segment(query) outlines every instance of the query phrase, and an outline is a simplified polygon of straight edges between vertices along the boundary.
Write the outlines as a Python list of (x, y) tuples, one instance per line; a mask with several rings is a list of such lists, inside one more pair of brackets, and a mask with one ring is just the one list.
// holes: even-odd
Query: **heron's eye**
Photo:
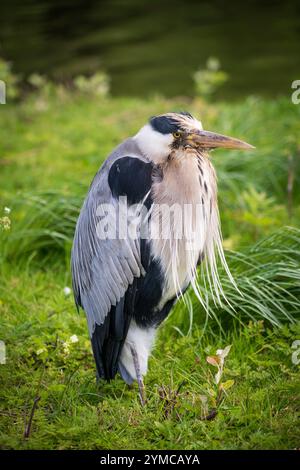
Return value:
[(174, 132), (173, 135), (174, 138), (177, 139), (181, 136), (181, 133), (179, 132)]

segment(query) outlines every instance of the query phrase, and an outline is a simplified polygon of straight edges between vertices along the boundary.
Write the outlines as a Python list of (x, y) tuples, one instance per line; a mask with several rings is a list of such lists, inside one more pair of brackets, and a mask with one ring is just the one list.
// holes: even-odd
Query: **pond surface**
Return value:
[(8, 0), (1, 5), (0, 30), (0, 54), (13, 62), (15, 70), (25, 75), (35, 71), (48, 74), (61, 80), (82, 73), (90, 73), (102, 67), (111, 77), (112, 94), (117, 95), (136, 95), (143, 96), (158, 92), (168, 96), (193, 94), (193, 72), (200, 67), (204, 67), (207, 59), (211, 56), (219, 58), (230, 79), (219, 92), (219, 97), (227, 99), (242, 97), (249, 94), (260, 94), (266, 96), (274, 96), (278, 94), (290, 94), (292, 80), (300, 79), (300, 2), (296, 0), (276, 1), (242, 1), (159, 0), (69, 0)]

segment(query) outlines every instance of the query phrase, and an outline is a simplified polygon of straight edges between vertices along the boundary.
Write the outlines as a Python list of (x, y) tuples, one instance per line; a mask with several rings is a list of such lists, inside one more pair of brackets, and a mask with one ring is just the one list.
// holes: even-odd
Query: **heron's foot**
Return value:
[(133, 343), (132, 345), (131, 343), (130, 348), (132, 356), (138, 384), (139, 390), (139, 394), (141, 405), (144, 407), (146, 403), (145, 392), (145, 388), (140, 368), (137, 352), (135, 347)]
[(146, 403), (146, 399), (145, 386), (142, 378), (142, 376), (138, 382), (139, 390), (140, 401), (142, 406), (144, 407)]

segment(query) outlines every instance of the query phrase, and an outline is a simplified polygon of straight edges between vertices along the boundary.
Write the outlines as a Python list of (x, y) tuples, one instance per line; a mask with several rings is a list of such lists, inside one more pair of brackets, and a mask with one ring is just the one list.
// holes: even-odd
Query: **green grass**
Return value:
[[(65, 279), (64, 274), (56, 270), (34, 271), (30, 270), (7, 276), (0, 292), (2, 317), (1, 336), (7, 338), (7, 366), (1, 366), (1, 443), (4, 448), (81, 448), (85, 449), (168, 448), (208, 449), (259, 448), (293, 448), (299, 446), (299, 367), (291, 363), (291, 344), (300, 333), (299, 326), (269, 329), (261, 323), (250, 323), (244, 329), (234, 324), (225, 334), (217, 335), (209, 326), (204, 336), (201, 328), (195, 326), (191, 337), (182, 337), (171, 327), (177, 319), (173, 315), (161, 331), (154, 351), (146, 381), (148, 404), (143, 410), (138, 402), (137, 385), (130, 389), (119, 379), (109, 384), (96, 385), (93, 361), (83, 316), (75, 313), (71, 297), (64, 297), (63, 290)], [(205, 357), (230, 343), (232, 348), (227, 359), (224, 375), (225, 380), (233, 379), (235, 383), (220, 406), (216, 418), (211, 421), (202, 421), (203, 412), (200, 399), (213, 385), (212, 375), (214, 368), (206, 363)], [(169, 411), (168, 398), (161, 399), (159, 389), (163, 386), (176, 390), (183, 381), (174, 411)], [(41, 397), (33, 422), (30, 439), (23, 439), (23, 433), (36, 395)], [(74, 334), (78, 335), (79, 342), (70, 345), (69, 352), (65, 352), (64, 343)]]
[[(272, 101), (249, 98), (244, 103), (209, 105), (200, 100), (177, 99), (172, 101), (157, 97), (150, 100), (95, 98), (76, 93), (50, 89), (37, 92), (17, 104), (10, 104), (0, 107), (0, 219), (5, 205), (10, 208), (11, 230), (0, 230), (0, 338), (6, 342), (7, 363), (0, 366), (1, 395), (0, 416), (0, 446), (4, 448), (152, 449), (270, 449), (299, 447), (299, 366), (292, 362), (292, 344), (300, 335), (299, 320), (300, 314), (299, 152), (300, 108), (284, 98)], [(109, 151), (123, 139), (134, 132), (153, 114), (173, 109), (187, 109), (201, 118), (206, 128), (242, 138), (258, 147), (249, 153), (215, 152), (212, 157), (219, 175), (219, 198), (227, 261), (240, 289), (240, 293), (233, 289), (221, 271), (221, 277), (230, 305), (216, 306), (209, 297), (209, 318), (193, 297), (194, 310), (193, 319), (181, 301), (160, 330), (146, 379), (148, 403), (143, 410), (139, 404), (136, 384), (131, 389), (118, 379), (109, 384), (97, 384), (84, 313), (76, 314), (72, 296), (65, 296), (63, 288), (70, 285), (69, 258), (74, 225), (85, 193), (93, 176)], [(221, 380), (232, 385), (216, 404), (215, 369), (205, 359), (228, 345), (232, 345)], [(41, 398), (34, 415), (29, 439), (22, 437), (36, 396)], [(216, 407), (218, 414), (211, 420), (202, 419)], [(287, 192), (287, 181), (293, 181), (292, 192)], [(73, 344), (69, 338), (76, 334), (79, 341)]]

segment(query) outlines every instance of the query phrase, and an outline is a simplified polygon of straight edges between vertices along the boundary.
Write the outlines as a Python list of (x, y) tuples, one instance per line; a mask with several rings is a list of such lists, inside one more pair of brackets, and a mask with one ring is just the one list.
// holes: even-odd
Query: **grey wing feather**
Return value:
[[(112, 306), (116, 306), (136, 277), (140, 277), (143, 272), (143, 267), (141, 263), (140, 246), (139, 240), (127, 239), (101, 239), (97, 234), (97, 225), (100, 219), (99, 214), (99, 205), (104, 204), (111, 204), (116, 206), (116, 202), (111, 193), (108, 183), (108, 175), (111, 165), (119, 158), (128, 155), (147, 161), (142, 155), (133, 139), (128, 139), (111, 154), (94, 178), (78, 219), (74, 239), (72, 251), (72, 277), (74, 294), (77, 306), (81, 306), (86, 311), (90, 336), (94, 332), (96, 324), (102, 325)], [(112, 222), (108, 213), (106, 222)]]

